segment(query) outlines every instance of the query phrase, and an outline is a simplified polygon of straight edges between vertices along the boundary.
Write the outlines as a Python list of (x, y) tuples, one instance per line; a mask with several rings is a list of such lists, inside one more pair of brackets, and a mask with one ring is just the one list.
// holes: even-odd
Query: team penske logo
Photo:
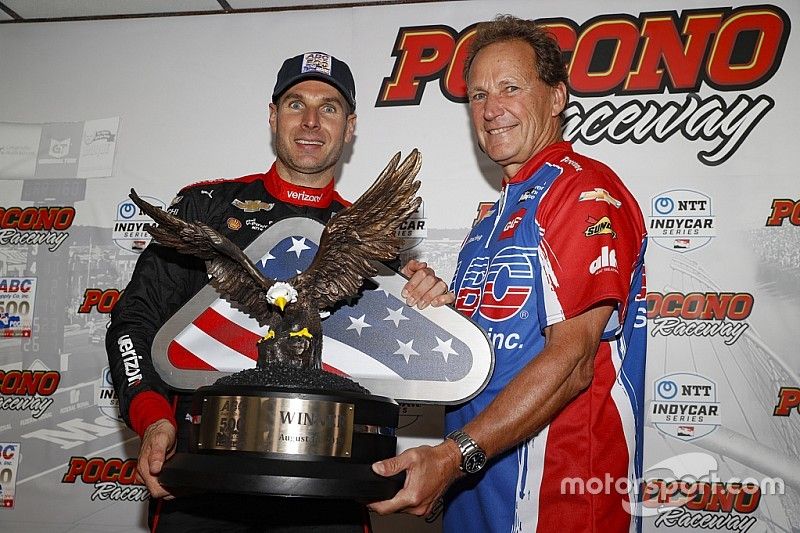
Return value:
[[(555, 37), (568, 60), (569, 93), (586, 97), (635, 96), (626, 102), (600, 98), (588, 108), (579, 100), (570, 102), (565, 111), (564, 140), (594, 145), (602, 141), (618, 144), (629, 142), (640, 144), (648, 140), (661, 143), (675, 135), (682, 135), (688, 142), (705, 141), (712, 145), (696, 154), (703, 165), (718, 165), (730, 158), (760, 121), (776, 104), (768, 95), (750, 95), (777, 72), (782, 62), (791, 26), (788, 14), (777, 6), (754, 5), (735, 8), (713, 8), (688, 10), (681, 13), (660, 11), (635, 15), (605, 14), (580, 23), (567, 18), (538, 19)], [(395, 59), (391, 74), (383, 79), (375, 107), (419, 105), (426, 87), (436, 84), (445, 98), (454, 102), (466, 102), (466, 86), (462, 74), (469, 45), (475, 35), (475, 23), (459, 31), (444, 24), (400, 27), (391, 54)], [(740, 92), (735, 98), (723, 98), (718, 94), (699, 97), (704, 87), (720, 92)]]
[(74, 484), (78, 482), (95, 486), (90, 499), (93, 501), (146, 501), (149, 497), (149, 493), (146, 487), (136, 482), (136, 475), (137, 461), (133, 459), (110, 458), (73, 456), (70, 460), (66, 472), (62, 478), (62, 483)]
[(598, 235), (611, 235), (612, 239), (616, 239), (617, 234), (612, 228), (611, 220), (605, 216), (598, 220), (591, 217), (586, 221), (591, 225), (585, 230), (584, 234), (586, 237), (590, 237)]
[(580, 194), (579, 199), (580, 202), (585, 201), (589, 201), (604, 202), (616, 208), (620, 207), (622, 203), (609, 194), (604, 188), (595, 188), (590, 191), (585, 191)]
[(269, 211), (274, 208), (275, 203), (269, 203), (259, 200), (244, 200), (234, 199), (231, 204), (247, 213), (252, 213), (260, 211)]

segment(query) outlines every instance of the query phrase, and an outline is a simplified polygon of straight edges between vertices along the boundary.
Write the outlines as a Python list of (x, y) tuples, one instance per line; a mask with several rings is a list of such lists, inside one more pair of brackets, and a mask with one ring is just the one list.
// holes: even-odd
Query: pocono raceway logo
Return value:
[(0, 245), (18, 246), (39, 245), (45, 245), (50, 252), (56, 251), (70, 235), (66, 230), (70, 228), (74, 220), (76, 210), (72, 207), (29, 207), (25, 208), (13, 206), (11, 207), (0, 207)]
[(0, 370), (0, 411), (29, 411), (32, 419), (39, 419), (54, 402), (52, 396), (58, 388), (61, 376), (59, 372), (51, 370)]
[[(113, 241), (124, 250), (140, 254), (150, 242), (152, 236), (146, 231), (148, 227), (154, 225), (153, 221), (136, 206), (130, 199), (126, 198), (118, 204), (112, 237)], [(141, 197), (157, 208), (166, 209), (165, 203), (159, 199), (146, 196)]]
[(743, 478), (731, 477), (722, 481), (718, 473), (719, 463), (714, 456), (699, 451), (673, 456), (658, 462), (645, 470), (642, 479), (613, 478), (607, 473), (603, 479), (564, 478), (561, 482), (560, 492), (565, 495), (586, 494), (620, 494), (628, 497), (628, 501), (622, 501), (626, 511), (635, 516), (654, 519), (655, 528), (692, 528), (723, 531), (747, 532), (759, 521), (754, 512), (760, 507), (762, 495), (784, 495), (786, 482), (780, 478)]
[(73, 456), (69, 461), (66, 473), (62, 476), (62, 483), (69, 484), (74, 484), (79, 481), (94, 486), (94, 491), (89, 498), (93, 501), (144, 501), (149, 499), (149, 493), (146, 487), (138, 482), (136, 473), (137, 463), (136, 459), (129, 459)]
[[(580, 97), (634, 96), (638, 98), (626, 100), (603, 99), (589, 108), (577, 101), (570, 102), (565, 111), (564, 139), (593, 145), (603, 141), (619, 144), (652, 141), (661, 143), (678, 134), (690, 141), (702, 140), (711, 143), (710, 149), (698, 152), (697, 157), (704, 165), (717, 166), (730, 158), (762, 119), (776, 105), (771, 95), (750, 95), (774, 76), (780, 67), (791, 27), (789, 16), (779, 6), (755, 5), (736, 8), (704, 8), (691, 10), (647, 12), (634, 16), (627, 14), (603, 14), (579, 24), (569, 18), (548, 18), (536, 20), (552, 32), (563, 51), (568, 65), (570, 93)], [(437, 81), (442, 95), (454, 102), (466, 102), (466, 89), (462, 73), (469, 45), (475, 35), (475, 23), (460, 31), (441, 24), (399, 28), (392, 53), (395, 60), (391, 75), (383, 79), (375, 107), (419, 105), (427, 84)], [(698, 96), (704, 86), (723, 93), (740, 92), (733, 100), (714, 94), (703, 97)], [(684, 98), (662, 99), (665, 92), (671, 95), (685, 94)], [(644, 99), (649, 93), (658, 99)]]
[(652, 321), (650, 336), (708, 337), (720, 337), (729, 346), (735, 344), (751, 325), (745, 321), (753, 310), (754, 298), (751, 293), (717, 292), (694, 292), (690, 293), (672, 292), (665, 293), (651, 292), (647, 294), (647, 318)]
[(673, 373), (663, 376), (654, 382), (654, 394), (650, 406), (650, 422), (662, 433), (684, 441), (690, 441), (708, 435), (721, 425), (720, 404), (717, 394), (717, 386), (715, 382), (701, 375), (689, 373)]

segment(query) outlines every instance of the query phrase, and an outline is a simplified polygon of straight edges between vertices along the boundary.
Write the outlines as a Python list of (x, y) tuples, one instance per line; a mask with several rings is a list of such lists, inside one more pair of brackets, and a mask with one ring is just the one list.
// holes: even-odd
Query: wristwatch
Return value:
[(473, 474), (478, 472), (485, 466), (487, 459), (485, 452), (468, 434), (460, 430), (454, 430), (445, 437), (452, 440), (458, 445), (462, 458), (461, 463), (459, 466), (460, 470), (468, 474)]

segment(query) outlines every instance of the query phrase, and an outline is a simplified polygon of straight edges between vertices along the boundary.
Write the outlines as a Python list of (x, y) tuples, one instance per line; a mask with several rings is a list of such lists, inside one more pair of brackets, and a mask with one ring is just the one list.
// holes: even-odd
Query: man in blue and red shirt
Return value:
[[(567, 73), (557, 43), (533, 22), (505, 16), (479, 25), (464, 68), (472, 122), (481, 149), (504, 170), (501, 197), (484, 218), (476, 223), (462, 248), (452, 286), (458, 310), (475, 320), (486, 332), (495, 349), (496, 365), (487, 387), (473, 400), (449, 410), (446, 417), (448, 437), (440, 446), (416, 448), (373, 466), (377, 473), (388, 475), (407, 470), (406, 486), (394, 499), (370, 505), (380, 513), (399, 511), (427, 515), (447, 489), (444, 524), (447, 533), (531, 531), (547, 532), (636, 531), (636, 494), (624, 491), (640, 477), (646, 335), (643, 260), (647, 234), (637, 201), (607, 165), (576, 153), (561, 137), (562, 114), (567, 104)], [(609, 489), (597, 491), (596, 479)]]

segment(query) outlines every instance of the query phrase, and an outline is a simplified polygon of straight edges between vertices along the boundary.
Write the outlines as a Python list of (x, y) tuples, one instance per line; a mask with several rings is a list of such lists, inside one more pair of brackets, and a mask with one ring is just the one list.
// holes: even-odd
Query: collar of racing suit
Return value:
[(560, 141), (546, 147), (537, 153), (526, 162), (511, 179), (503, 181), (503, 187), (509, 184), (513, 184), (525, 181), (546, 161), (551, 157), (554, 152), (572, 151), (572, 144), (567, 141)]
[(295, 205), (323, 208), (329, 206), (332, 201), (338, 199), (338, 195), (334, 189), (334, 180), (331, 180), (325, 187), (321, 188), (306, 187), (293, 184), (281, 178), (277, 171), (275, 162), (265, 175), (264, 184), (266, 189), (272, 196), (281, 201)]

